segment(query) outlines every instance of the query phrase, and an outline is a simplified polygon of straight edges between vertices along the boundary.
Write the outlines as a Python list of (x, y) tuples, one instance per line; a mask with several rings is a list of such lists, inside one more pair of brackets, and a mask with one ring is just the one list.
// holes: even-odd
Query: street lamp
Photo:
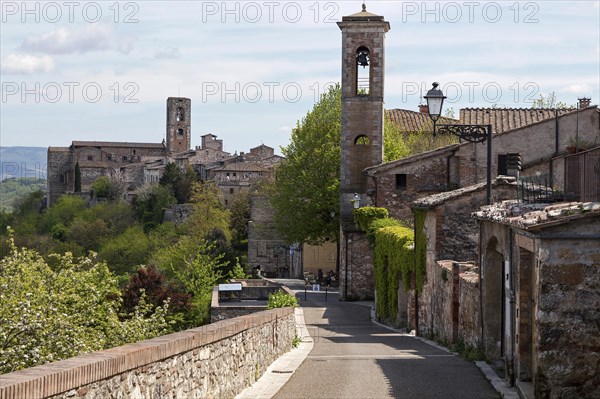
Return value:
[(433, 86), (424, 97), (427, 102), (429, 115), (433, 122), (433, 135), (440, 134), (451, 134), (456, 136), (460, 139), (473, 143), (482, 143), (487, 141), (487, 204), (491, 205), (491, 191), (492, 185), (491, 178), (492, 140), (492, 124), (484, 125), (448, 124), (438, 125), (436, 130), (436, 123), (442, 112), (442, 108), (445, 97), (440, 89), (438, 89), (439, 83), (434, 81)]

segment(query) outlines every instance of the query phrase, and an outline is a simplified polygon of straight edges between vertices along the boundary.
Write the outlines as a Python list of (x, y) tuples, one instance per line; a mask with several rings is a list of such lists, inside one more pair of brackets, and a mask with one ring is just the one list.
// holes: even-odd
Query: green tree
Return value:
[(61, 224), (64, 226), (68, 226), (75, 218), (77, 216), (84, 212), (85, 208), (85, 201), (78, 196), (68, 195), (62, 195), (53, 206), (50, 207), (42, 216), (39, 223), (39, 232), (44, 233), (49, 233), (55, 225)]
[(198, 178), (191, 165), (186, 164), (182, 171), (175, 163), (168, 163), (159, 182), (161, 186), (169, 187), (173, 195), (179, 204), (187, 203), (190, 199), (193, 193), (193, 189), (194, 183), (198, 181)]
[(540, 109), (544, 108), (551, 109), (573, 109), (576, 107), (573, 105), (569, 105), (564, 102), (557, 99), (555, 92), (552, 92), (547, 95), (540, 94), (540, 98), (533, 100), (532, 104), (532, 108)]
[(99, 257), (108, 264), (108, 266), (113, 273), (120, 276), (128, 276), (136, 271), (139, 265), (146, 263), (150, 253), (150, 242), (140, 226), (132, 226), (122, 234), (106, 241), (101, 247), (99, 253)]
[(138, 195), (133, 204), (136, 216), (142, 224), (145, 231), (148, 231), (157, 227), (162, 223), (165, 209), (168, 208), (177, 203), (177, 201), (173, 195), (170, 187), (162, 185), (158, 185), (156, 186), (149, 186), (145, 187), (138, 192)]
[(339, 234), (339, 224), (337, 219), (331, 217), (331, 212), (339, 213), (339, 187), (341, 112), (341, 91), (338, 85), (328, 90), (293, 130), (290, 144), (282, 150), (285, 160), (276, 171), (277, 177), (272, 193), (272, 203), (276, 211), (275, 221), (279, 231), (288, 243), (301, 242), (320, 244), (328, 238), (337, 238)]
[(24, 248), (18, 250), (10, 237), (9, 242), (11, 253), (0, 261), (0, 374), (71, 357), (84, 353), (108, 348), (167, 333), (170, 329), (165, 319), (168, 305), (157, 307), (154, 312), (150, 311), (144, 300), (130, 313), (121, 315), (121, 295), (114, 277), (104, 263), (98, 263), (88, 257), (76, 259), (69, 254), (63, 256), (53, 255), (51, 261), (52, 267), (37, 252)]

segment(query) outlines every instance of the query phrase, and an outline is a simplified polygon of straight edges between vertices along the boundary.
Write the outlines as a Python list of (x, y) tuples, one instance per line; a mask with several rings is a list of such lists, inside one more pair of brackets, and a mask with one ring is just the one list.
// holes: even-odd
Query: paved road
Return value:
[(274, 398), (328, 398), (418, 398), (422, 399), (437, 398), (483, 399), (500, 397), (474, 364), (408, 336), (400, 334), (374, 324), (370, 320), (370, 307), (354, 303), (338, 301), (337, 296), (330, 293), (326, 303), (324, 293), (308, 293), (306, 302), (302, 292), (299, 296), (307, 326), (314, 341), (313, 350), (287, 383), (280, 389)]

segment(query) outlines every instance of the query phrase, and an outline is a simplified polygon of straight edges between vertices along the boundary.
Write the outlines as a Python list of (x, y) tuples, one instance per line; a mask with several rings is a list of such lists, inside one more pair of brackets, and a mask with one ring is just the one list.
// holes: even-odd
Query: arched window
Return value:
[(184, 134), (184, 133), (183, 129), (179, 128), (181, 129), (177, 129), (177, 135), (179, 136), (183, 136)]
[(364, 135), (360, 135), (356, 137), (354, 144), (357, 145), (369, 145), (370, 143), (370, 141), (368, 137)]
[(369, 95), (370, 75), (370, 52), (368, 48), (364, 46), (362, 46), (357, 49), (356, 56), (356, 95)]
[(177, 113), (176, 120), (179, 121), (184, 121), (184, 111), (182, 107), (178, 107), (180, 108), (177, 108)]

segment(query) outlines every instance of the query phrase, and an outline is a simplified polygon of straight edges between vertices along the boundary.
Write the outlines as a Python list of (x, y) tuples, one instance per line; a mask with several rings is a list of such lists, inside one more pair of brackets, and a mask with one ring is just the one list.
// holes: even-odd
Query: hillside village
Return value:
[[(142, 186), (157, 184), (169, 163), (194, 170), (199, 181), (212, 181), (218, 188), (223, 206), (228, 207), (241, 192), (251, 193), (247, 264), (269, 278), (315, 279), (319, 271), (334, 270), (341, 301), (375, 300), (378, 322), (444, 343), (480, 350), (502, 379), (525, 397), (548, 398), (600, 398), (600, 376), (598, 372), (600, 287), (600, 109), (584, 96), (575, 109), (521, 108), (462, 108), (457, 119), (443, 118), (439, 124), (491, 126), (491, 142), (477, 143), (465, 141), (389, 162), (383, 162), (384, 117), (406, 132), (433, 130), (431, 105), (421, 104), (413, 110), (384, 108), (385, 68), (385, 36), (391, 25), (382, 17), (364, 9), (337, 22), (342, 32), (342, 109), (339, 243), (328, 243), (321, 247), (286, 242), (274, 226), (274, 210), (266, 194), (253, 191), (262, 181), (277, 182), (277, 167), (286, 160), (264, 143), (239, 154), (223, 151), (223, 143), (216, 134), (203, 134), (200, 146), (191, 149), (192, 98), (170, 97), (166, 100), (166, 133), (162, 143), (75, 141), (68, 147), (48, 147), (48, 203), (50, 207), (62, 194), (71, 193), (93, 200), (92, 183), (102, 175), (124, 184), (123, 199), (131, 201)], [(368, 228), (356, 220), (367, 213), (377, 219), (393, 218), (406, 223), (412, 232), (392, 253), (407, 253), (406, 264), (397, 269), (392, 255), (378, 256), (377, 238), (368, 237)], [(275, 317), (272, 328), (273, 343), (283, 335)], [(367, 66), (368, 82), (359, 82), (358, 67)], [(178, 346), (192, 346), (179, 336)], [(288, 315), (276, 314), (289, 325)], [(167, 215), (176, 213), (177, 205)]]

